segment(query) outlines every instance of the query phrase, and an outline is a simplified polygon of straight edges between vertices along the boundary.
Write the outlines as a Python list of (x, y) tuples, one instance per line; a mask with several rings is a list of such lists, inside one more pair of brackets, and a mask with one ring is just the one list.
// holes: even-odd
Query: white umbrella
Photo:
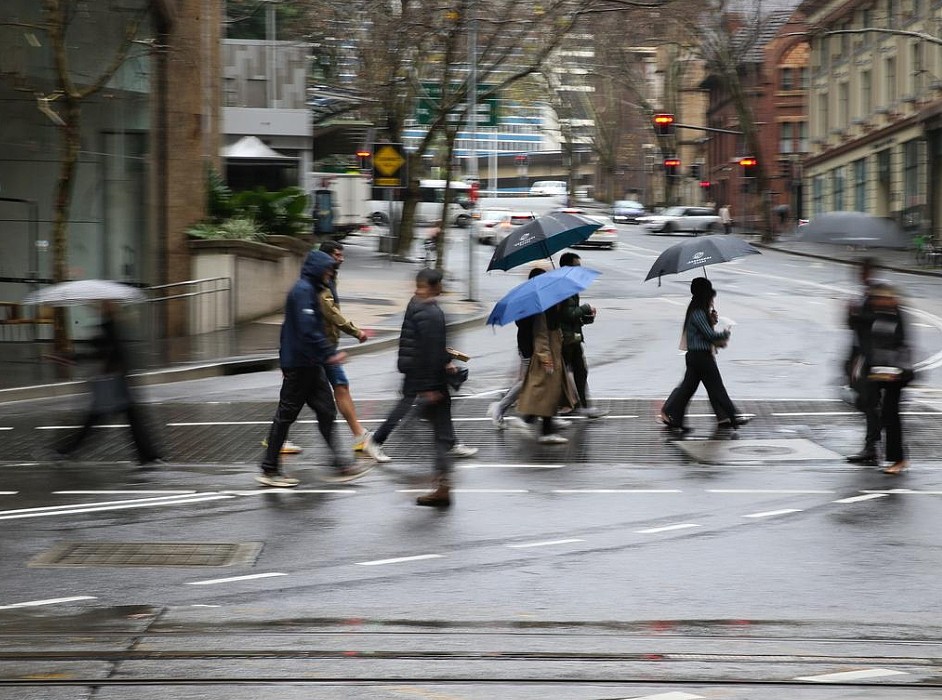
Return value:
[(22, 304), (27, 305), (70, 306), (106, 300), (123, 301), (136, 301), (145, 299), (145, 295), (140, 289), (108, 280), (90, 279), (66, 282), (57, 284), (32, 292), (23, 299)]

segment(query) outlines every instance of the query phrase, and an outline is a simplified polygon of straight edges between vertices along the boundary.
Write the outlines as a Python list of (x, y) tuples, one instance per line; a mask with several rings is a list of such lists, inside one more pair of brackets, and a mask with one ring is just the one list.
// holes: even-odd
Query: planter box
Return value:
[[(204, 240), (198, 239), (189, 241), (192, 279), (228, 278), (230, 282), (230, 300), (232, 320), (235, 324), (253, 320), (279, 312), (283, 307), (286, 293), (296, 281), (303, 261), (310, 248), (309, 244), (288, 237), (278, 236), (273, 239), (285, 239), (284, 246), (238, 240)], [(192, 332), (204, 332), (215, 329), (203, 328)], [(201, 318), (201, 314), (191, 313), (191, 318)], [(208, 300), (199, 302), (197, 296), (194, 303), (213, 303)]]

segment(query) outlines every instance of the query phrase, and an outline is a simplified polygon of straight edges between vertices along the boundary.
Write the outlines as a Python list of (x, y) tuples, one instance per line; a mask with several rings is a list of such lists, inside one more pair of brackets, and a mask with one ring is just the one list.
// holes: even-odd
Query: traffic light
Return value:
[(655, 114), (653, 118), (653, 123), (656, 135), (659, 136), (669, 136), (674, 134), (675, 125), (674, 124), (674, 114)]
[(739, 164), (742, 168), (742, 173), (743, 177), (755, 177), (755, 172), (757, 165), (757, 158), (751, 157), (744, 157), (739, 159)]
[(713, 184), (709, 181), (700, 181), (699, 183), (699, 187), (705, 191), (709, 191), (712, 185)]
[(700, 180), (702, 167), (700, 163), (695, 163), (690, 166), (689, 173), (689, 177), (693, 179)]
[(524, 166), (528, 165), (528, 154), (516, 154), (515, 157), (515, 164), (518, 166)]
[(356, 150), (356, 154), (358, 161), (358, 168), (361, 170), (367, 170), (371, 169), (371, 164), (369, 163), (372, 153), (368, 150), (364, 149)]
[(677, 171), (681, 164), (681, 161), (675, 157), (671, 157), (664, 160), (665, 175), (670, 178), (677, 177)]

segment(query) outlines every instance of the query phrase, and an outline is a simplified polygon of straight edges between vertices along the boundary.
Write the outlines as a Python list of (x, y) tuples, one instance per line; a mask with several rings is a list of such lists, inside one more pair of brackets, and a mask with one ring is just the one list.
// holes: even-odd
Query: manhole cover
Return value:
[(716, 440), (694, 441), (679, 441), (672, 443), (694, 460), (706, 464), (728, 464), (795, 461), (824, 461), (839, 460), (843, 457), (807, 439), (757, 439), (751, 440), (720, 441)]
[(154, 543), (62, 542), (52, 549), (33, 558), (29, 566), (64, 567), (219, 567), (243, 564), (253, 564), (262, 547), (261, 542), (235, 543)]

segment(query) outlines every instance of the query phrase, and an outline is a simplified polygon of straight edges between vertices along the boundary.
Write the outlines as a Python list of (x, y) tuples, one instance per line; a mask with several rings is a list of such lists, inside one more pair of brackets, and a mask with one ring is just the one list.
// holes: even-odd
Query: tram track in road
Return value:
[[(942, 639), (849, 639), (845, 637), (755, 637), (731, 635), (647, 635), (626, 637), (600, 628), (583, 633), (551, 632), (464, 631), (374, 632), (281, 630), (261, 632), (251, 625), (253, 645), (229, 646), (219, 634), (153, 630), (121, 639), (127, 649), (101, 649), (116, 644), (114, 633), (77, 632), (75, 649), (0, 651), (0, 668), (18, 669), (0, 678), (0, 687), (72, 688), (285, 686), (321, 687), (470, 686), (485, 688), (532, 686), (545, 688), (606, 686), (635, 697), (633, 687), (656, 688), (658, 692), (727, 687), (735, 692), (809, 688), (895, 690), (942, 689), (937, 650)], [(13, 639), (9, 634), (0, 635), (2, 645), (46, 644), (48, 634), (24, 634)], [(802, 653), (795, 646), (821, 647), (840, 645), (841, 653)], [(754, 654), (737, 650), (747, 645), (775, 646)], [(783, 695), (747, 695), (743, 698), (781, 698)], [(59, 646), (70, 643), (70, 635), (58, 635)], [(865, 653), (878, 645), (881, 653)], [(605, 651), (617, 646), (636, 648)], [(100, 676), (82, 669), (96, 668)]]

